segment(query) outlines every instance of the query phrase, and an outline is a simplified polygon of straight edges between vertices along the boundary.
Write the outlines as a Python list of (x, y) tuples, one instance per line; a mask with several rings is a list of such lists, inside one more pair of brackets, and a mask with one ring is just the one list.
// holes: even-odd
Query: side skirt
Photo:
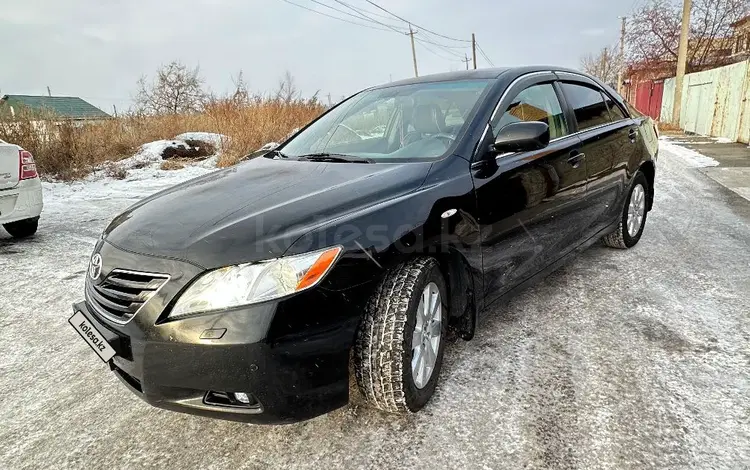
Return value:
[(523, 281), (508, 291), (490, 304), (484, 306), (480, 318), (484, 318), (492, 307), (494, 307), (501, 303), (506, 303), (513, 297), (520, 292), (539, 283), (551, 274), (566, 264), (585, 250), (599, 241), (601, 237), (615, 230), (619, 224), (619, 219), (598, 232), (573, 250), (545, 268)]

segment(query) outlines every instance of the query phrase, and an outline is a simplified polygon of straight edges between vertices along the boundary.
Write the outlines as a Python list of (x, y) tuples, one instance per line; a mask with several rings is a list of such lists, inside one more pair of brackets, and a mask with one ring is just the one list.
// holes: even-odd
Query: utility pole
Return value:
[(464, 62), (466, 65), (466, 70), (469, 70), (469, 64), (471, 61), (471, 59), (469, 59), (467, 54), (465, 52), (465, 59), (461, 61)]
[(48, 96), (51, 97), (52, 95), (51, 96), (51, 91), (49, 86), (47, 86)]
[(692, 3), (691, 0), (683, 0), (683, 9), (681, 31), (678, 53), (678, 59), (676, 75), (676, 84), (672, 117), (672, 123), (679, 127), (680, 121), (684, 78), (686, 70), (689, 34), (689, 29)]
[(476, 34), (472, 33), (472, 45), (473, 63), (473, 67), (476, 71), (477, 68), (476, 51), (476, 42), (475, 35)]
[(404, 33), (410, 36), (411, 40), (411, 45), (413, 58), (415, 77), (419, 77), (418, 71), (416, 54), (415, 45), (414, 35), (417, 33), (412, 30), (412, 27), (410, 23), (409, 26), (409, 33)]
[(622, 16), (621, 19), (622, 23), (621, 25), (621, 29), (620, 48), (618, 62), (618, 79), (617, 90), (620, 95), (623, 95), (624, 87), (623, 83), (624, 79), (624, 65), (625, 45), (626, 27), (626, 23), (627, 17)]

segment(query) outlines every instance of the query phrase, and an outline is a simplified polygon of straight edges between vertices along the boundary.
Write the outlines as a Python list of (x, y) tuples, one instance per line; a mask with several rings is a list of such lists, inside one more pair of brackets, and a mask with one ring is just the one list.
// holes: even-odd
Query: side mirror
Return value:
[(538, 150), (546, 147), (550, 141), (550, 132), (548, 124), (541, 122), (533, 121), (531, 122), (517, 122), (508, 124), (501, 129), (491, 149), (495, 153), (517, 152)]

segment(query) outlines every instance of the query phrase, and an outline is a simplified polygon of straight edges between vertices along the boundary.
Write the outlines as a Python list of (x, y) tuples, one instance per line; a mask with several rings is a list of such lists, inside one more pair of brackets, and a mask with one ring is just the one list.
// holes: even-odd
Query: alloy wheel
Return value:
[(640, 184), (637, 184), (634, 188), (631, 195), (630, 202), (628, 207), (627, 226), (628, 233), (630, 237), (635, 237), (640, 230), (644, 220), (645, 212), (646, 200), (644, 187)]
[(442, 301), (438, 287), (435, 283), (429, 283), (424, 289), (416, 313), (416, 323), (412, 339), (412, 359), (411, 363), (412, 375), (417, 389), (423, 389), (429, 381), (435, 368), (442, 332)]

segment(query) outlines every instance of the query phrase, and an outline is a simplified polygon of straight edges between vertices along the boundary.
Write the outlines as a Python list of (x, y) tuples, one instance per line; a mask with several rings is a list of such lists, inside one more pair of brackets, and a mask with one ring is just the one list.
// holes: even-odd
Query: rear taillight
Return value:
[(20, 164), (19, 179), (22, 180), (30, 179), (38, 177), (36, 165), (33, 157), (31, 153), (24, 150), (19, 151)]

